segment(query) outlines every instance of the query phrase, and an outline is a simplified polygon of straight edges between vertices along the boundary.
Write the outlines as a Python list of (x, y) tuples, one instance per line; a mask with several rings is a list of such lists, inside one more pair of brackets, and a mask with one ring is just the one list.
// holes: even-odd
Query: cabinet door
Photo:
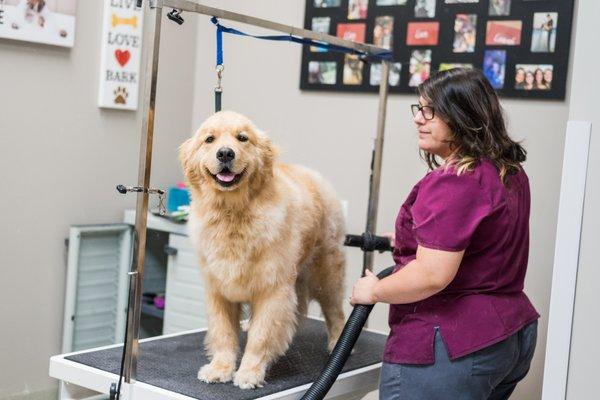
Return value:
[(122, 223), (112, 225), (91, 225), (71, 227), (68, 245), (68, 258), (65, 301), (65, 311), (63, 329), (63, 353), (122, 342), (124, 333), (127, 302), (127, 274), (131, 261), (131, 227)]
[(163, 334), (168, 334), (207, 327), (204, 297), (204, 286), (199, 265), (196, 254), (188, 237), (183, 235), (171, 234), (169, 238), (169, 245), (172, 250), (168, 258), (167, 277), (165, 296), (165, 306)]

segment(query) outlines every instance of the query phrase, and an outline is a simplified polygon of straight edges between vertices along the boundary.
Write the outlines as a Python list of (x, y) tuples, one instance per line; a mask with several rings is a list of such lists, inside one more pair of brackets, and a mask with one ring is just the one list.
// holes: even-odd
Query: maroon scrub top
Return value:
[(503, 340), (540, 316), (522, 290), (528, 261), (530, 197), (528, 178), (524, 170), (509, 176), (505, 186), (500, 179), (498, 171), (490, 160), (484, 159), (471, 171), (458, 175), (452, 167), (441, 167), (430, 172), (414, 186), (397, 217), (394, 257), (397, 271), (415, 259), (418, 245), (428, 248), (449, 251), (465, 251), (456, 276), (450, 284), (440, 292), (424, 300), (410, 304), (390, 305), (389, 324), (391, 329), (384, 353), (384, 361), (392, 363), (413, 364), (434, 364), (434, 329), (438, 327), (451, 359), (456, 359)]

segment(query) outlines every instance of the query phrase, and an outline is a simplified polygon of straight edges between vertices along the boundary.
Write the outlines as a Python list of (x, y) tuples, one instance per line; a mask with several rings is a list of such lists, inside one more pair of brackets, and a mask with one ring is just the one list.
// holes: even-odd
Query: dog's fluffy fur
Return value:
[[(197, 250), (205, 282), (207, 296), (206, 300), (209, 325), (205, 344), (212, 361), (200, 369), (198, 378), (207, 382), (227, 382), (231, 380), (241, 388), (254, 388), (263, 384), (267, 367), (287, 350), (295, 332), (298, 315), (306, 314), (309, 300), (314, 299), (320, 303), (325, 317), (329, 335), (328, 349), (332, 349), (344, 325), (343, 304), (344, 258), (342, 248), (344, 225), (340, 202), (330, 185), (317, 173), (306, 168), (276, 162), (277, 152), (270, 140), (245, 117), (233, 112), (219, 112), (207, 119), (192, 138), (188, 139), (180, 148), (181, 163), (190, 186), (192, 199), (189, 221), (190, 236)], [(250, 304), (252, 314), (248, 331), (248, 341), (238, 370), (234, 373), (239, 346), (238, 341), (240, 306), (244, 301)], [(216, 157), (221, 149), (232, 149), (236, 158), (225, 163)]]

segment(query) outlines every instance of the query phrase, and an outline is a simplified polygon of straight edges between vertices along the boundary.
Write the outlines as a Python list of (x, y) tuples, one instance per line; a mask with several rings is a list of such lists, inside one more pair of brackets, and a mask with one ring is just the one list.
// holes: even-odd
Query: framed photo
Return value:
[(315, 8), (321, 8), (340, 7), (341, 5), (341, 0), (312, 0)]
[(414, 13), (415, 18), (434, 18), (436, 10), (436, 0), (416, 0), (415, 6)]
[[(327, 34), (329, 34), (330, 29), (330, 25), (331, 17), (315, 17), (312, 19), (311, 30), (317, 32)], [(315, 46), (311, 46), (310, 49), (313, 52), (327, 52), (327, 49), (321, 47)]]
[(348, 7), (348, 17), (347, 15), (348, 20), (366, 19), (368, 10), (368, 0), (349, 0)]
[(67, 47), (73, 47), (75, 38), (76, 6), (77, 0), (0, 0), (0, 38), (4, 38)]
[(453, 53), (472, 53), (475, 51), (476, 39), (477, 14), (457, 14), (454, 25), (454, 32)]
[(511, 0), (490, 0), (489, 7), (489, 16), (506, 16), (510, 15)]
[(410, 46), (434, 46), (438, 44), (439, 32), (439, 22), (409, 22), (407, 29), (407, 39), (406, 44)]
[(431, 61), (432, 51), (428, 49), (424, 50), (414, 50), (411, 57), (410, 62), (410, 77), (408, 85), (411, 87), (417, 87), (427, 79), (429, 78), (431, 71)]
[(553, 66), (541, 64), (537, 65), (531, 64), (517, 64), (515, 72), (515, 90), (536, 91), (540, 90), (544, 91), (548, 91), (552, 89), (553, 75)]
[(405, 5), (407, 4), (407, 0), (376, 0), (376, 5), (379, 6), (390, 6), (401, 5)]
[(483, 70), (484, 74), (494, 89), (503, 89), (505, 82), (506, 60), (507, 55), (505, 50), (486, 50), (484, 55)]
[(327, 62), (311, 61), (309, 64), (309, 77), (308, 82), (312, 84), (317, 84), (334, 85), (336, 82), (336, 76), (337, 62)]
[(534, 14), (533, 19), (533, 24), (531, 44), (531, 51), (541, 53), (545, 52), (554, 53), (556, 44), (556, 38), (558, 18), (558, 13), (554, 12), (539, 12)]
[(440, 63), (440, 65), (438, 69), (440, 71), (444, 71), (456, 68), (472, 69), (473, 68), (473, 64), (465, 63)]
[(486, 45), (495, 46), (519, 46), (521, 43), (522, 21), (518, 20), (509, 21), (501, 20), (487, 21)]
[(344, 67), (343, 74), (343, 83), (349, 85), (358, 85), (362, 84), (363, 79), (363, 75), (364, 63), (359, 57), (355, 55), (351, 55), (347, 54), (345, 57)]
[[(401, 77), (402, 65), (401, 63), (394, 63), (390, 65), (390, 69), (388, 81), (388, 85), (394, 87), (399, 85)], [(381, 63), (372, 63), (370, 69), (370, 85), (375, 86), (379, 86), (381, 82)]]
[(343, 39), (359, 43), (365, 43), (365, 33), (366, 25), (363, 23), (340, 23), (337, 27), (337, 36)]
[[(389, 89), (390, 94), (415, 94), (416, 87), (434, 73), (454, 68), (475, 68), (481, 70), (497, 93), (502, 97), (563, 100), (565, 96), (569, 62), (574, 0), (321, 0), (306, 0), (304, 27), (319, 32), (329, 33), (355, 42), (372, 44), (391, 51)], [(343, 52), (321, 50), (313, 46), (303, 46), (300, 85), (301, 90), (376, 93), (381, 83), (381, 59), (349, 57)]]
[(393, 16), (380, 16), (375, 18), (375, 26), (373, 32), (373, 44), (380, 47), (387, 49), (392, 49), (393, 38), (394, 20)]

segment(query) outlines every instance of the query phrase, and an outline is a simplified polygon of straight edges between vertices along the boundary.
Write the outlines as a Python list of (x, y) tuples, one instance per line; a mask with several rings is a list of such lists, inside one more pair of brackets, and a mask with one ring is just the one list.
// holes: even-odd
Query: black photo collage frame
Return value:
[[(475, 68), (482, 69), (499, 94), (504, 97), (561, 100), (565, 98), (574, 0), (343, 0), (306, 0), (304, 28), (324, 31), (335, 36), (342, 36), (344, 31), (349, 31), (349, 38), (380, 45), (390, 40), (393, 53), (389, 92), (414, 94), (418, 83), (439, 69), (441, 64), (469, 64)], [(377, 61), (363, 61), (341, 53), (318, 50), (303, 46), (300, 89), (310, 91), (374, 92), (379, 91), (378, 78), (379, 65)], [(474, 48), (468, 47), (473, 52), (454, 52), (456, 30), (461, 30), (456, 21), (457, 15), (476, 16)], [(380, 38), (381, 28), (386, 22), (384, 16), (393, 17), (393, 28), (386, 41), (374, 43), (374, 29), (378, 20)], [(511, 41), (502, 36), (504, 26), (514, 27), (518, 20), (521, 24), (519, 45), (505, 45)], [(421, 6), (426, 3), (432, 8), (434, 3), (434, 17), (415, 17), (417, 3)], [(493, 15), (492, 6), (507, 6), (503, 15)], [(419, 56), (426, 56), (430, 54), (429, 65), (416, 62)], [(429, 44), (418, 44), (425, 34), (433, 36)], [(344, 24), (365, 24), (355, 33), (356, 27)], [(532, 37), (534, 26), (534, 14), (536, 19), (536, 39)], [(435, 26), (430, 23), (438, 23), (438, 37), (435, 41)], [(412, 51), (419, 51), (414, 60), (411, 68)], [(488, 39), (488, 22), (491, 22), (490, 35)], [(354, 9), (349, 16), (349, 5)], [(318, 26), (323, 20), (329, 23)], [(407, 45), (408, 37), (413, 45)], [(517, 66), (521, 67), (517, 78)], [(312, 18), (317, 18), (315, 27)], [(358, 11), (357, 5), (364, 7)], [(551, 43), (549, 35), (554, 35)], [(384, 3), (396, 5), (377, 5)]]

